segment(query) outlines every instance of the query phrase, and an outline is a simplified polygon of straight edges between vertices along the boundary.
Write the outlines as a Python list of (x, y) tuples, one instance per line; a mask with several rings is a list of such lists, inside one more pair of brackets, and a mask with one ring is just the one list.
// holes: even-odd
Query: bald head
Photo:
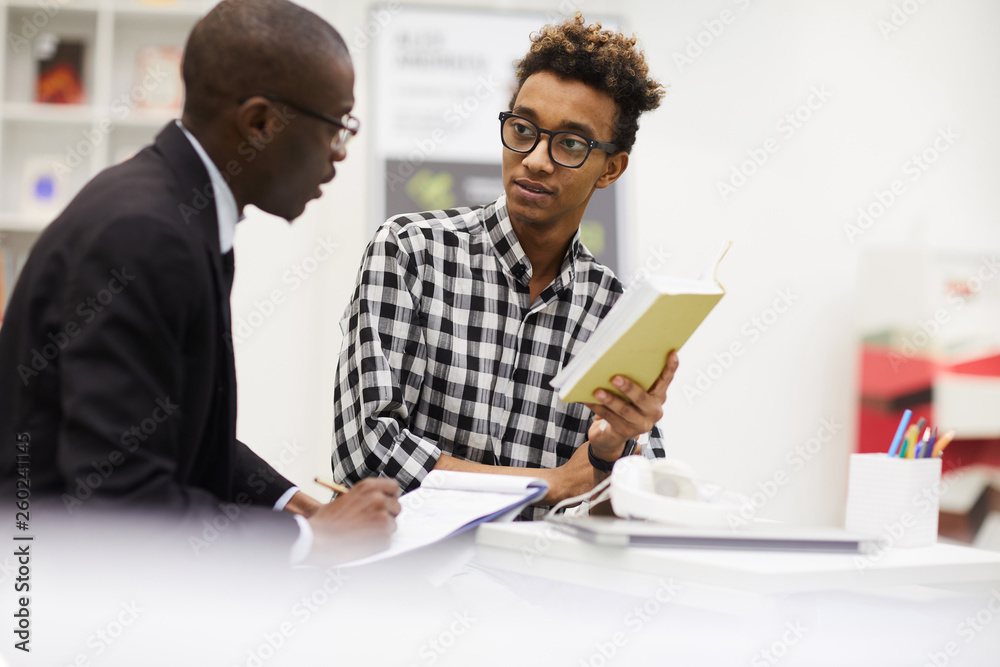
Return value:
[(271, 93), (295, 98), (319, 82), (331, 59), (340, 59), (351, 62), (347, 46), (338, 31), (313, 12), (285, 0), (224, 0), (210, 11), (193, 29), (185, 48), (182, 69), (185, 91), (184, 116), (193, 120), (211, 123), (222, 109), (236, 104), (239, 99), (256, 94)]

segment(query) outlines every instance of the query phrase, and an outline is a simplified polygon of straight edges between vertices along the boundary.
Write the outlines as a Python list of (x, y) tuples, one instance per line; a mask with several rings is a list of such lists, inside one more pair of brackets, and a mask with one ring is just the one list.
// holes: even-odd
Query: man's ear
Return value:
[(270, 119), (273, 115), (271, 104), (265, 97), (255, 96), (247, 99), (239, 106), (236, 112), (236, 123), (243, 138), (249, 141), (256, 141), (264, 132)]
[(602, 189), (617, 181), (627, 168), (629, 160), (629, 154), (623, 151), (620, 151), (608, 159), (603, 172), (595, 184), (595, 188)]

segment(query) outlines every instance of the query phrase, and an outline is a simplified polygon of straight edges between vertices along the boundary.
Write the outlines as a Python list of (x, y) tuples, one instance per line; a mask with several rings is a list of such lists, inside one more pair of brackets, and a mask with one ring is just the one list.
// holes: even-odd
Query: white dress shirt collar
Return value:
[(237, 209), (235, 198), (224, 177), (197, 139), (177, 119), (176, 124), (185, 134), (204, 164), (209, 175), (216, 206), (220, 247), (222, 254), (232, 251), (236, 225), (242, 217)]

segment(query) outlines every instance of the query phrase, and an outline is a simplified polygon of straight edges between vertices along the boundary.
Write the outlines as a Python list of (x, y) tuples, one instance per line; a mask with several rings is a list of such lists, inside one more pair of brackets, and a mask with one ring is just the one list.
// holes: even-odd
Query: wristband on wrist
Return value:
[[(608, 462), (596, 457), (591, 446), (588, 442), (588, 456), (591, 466), (597, 470), (604, 473), (609, 473), (613, 471), (614, 461)], [(630, 438), (626, 443), (622, 453), (619, 458), (631, 455), (635, 452), (636, 442), (635, 438)]]

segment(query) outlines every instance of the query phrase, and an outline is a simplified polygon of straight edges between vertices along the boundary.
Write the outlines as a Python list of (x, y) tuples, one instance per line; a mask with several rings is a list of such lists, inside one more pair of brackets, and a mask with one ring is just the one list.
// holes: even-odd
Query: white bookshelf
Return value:
[[(137, 53), (143, 46), (182, 46), (193, 24), (215, 3), (210, 0), (182, 0), (147, 3), (136, 0), (53, 0), (49, 9), (31, 0), (0, 0), (0, 32), (8, 37), (0, 56), (0, 240), (1, 245), (23, 252), (54, 215), (27, 212), (24, 204), (25, 170), (30, 160), (45, 161), (59, 156), (66, 168), (60, 181), (67, 201), (94, 175), (149, 142), (166, 122), (179, 114), (177, 110), (143, 109), (131, 96), (138, 86)], [(33, 101), (37, 67), (34, 49), (39, 35), (46, 32), (84, 42), (82, 79), (87, 96), (84, 105), (40, 104)]]

